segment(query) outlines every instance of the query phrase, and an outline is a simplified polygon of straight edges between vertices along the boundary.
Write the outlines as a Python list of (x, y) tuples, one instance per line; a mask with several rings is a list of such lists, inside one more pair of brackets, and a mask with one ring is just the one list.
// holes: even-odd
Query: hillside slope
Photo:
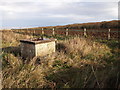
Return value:
[[(106, 21), (100, 22), (86, 23), (76, 24), (72, 24), (60, 26), (54, 26), (40, 27), (35, 27), (38, 28), (43, 28), (50, 29), (54, 27), (54, 28), (59, 29), (67, 29), (65, 28), (74, 29), (81, 29), (85, 28), (90, 29), (108, 29), (109, 28), (116, 29), (120, 28), (119, 24), (120, 22), (120, 20), (114, 20), (112, 21)], [(35, 29), (35, 28), (34, 27), (34, 29)]]

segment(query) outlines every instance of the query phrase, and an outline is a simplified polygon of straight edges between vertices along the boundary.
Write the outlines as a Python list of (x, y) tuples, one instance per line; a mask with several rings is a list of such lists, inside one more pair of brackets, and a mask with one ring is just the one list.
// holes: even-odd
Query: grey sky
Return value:
[(22, 1), (18, 0), (19, 1), (12, 0), (11, 2), (7, 1), (2, 1), (0, 4), (0, 21), (2, 22), (2, 26), (3, 28), (20, 27), (31, 27), (46, 26), (63, 25), (77, 23), (83, 23), (92, 22), (105, 21), (114, 20), (118, 19), (118, 4), (117, 0), (111, 2), (107, 2), (112, 0), (106, 0), (106, 2), (98, 2), (98, 0), (93, 0), (90, 2), (87, 0), (83, 2), (83, 0), (67, 0), (69, 1), (61, 0), (43, 0), (45, 1), (36, 0), (36, 2), (35, 2), (32, 0), (26, 0), (27, 2)]

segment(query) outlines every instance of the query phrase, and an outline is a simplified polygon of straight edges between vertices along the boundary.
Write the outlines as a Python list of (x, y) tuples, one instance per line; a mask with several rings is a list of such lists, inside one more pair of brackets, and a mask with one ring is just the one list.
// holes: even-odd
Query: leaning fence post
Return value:
[(110, 29), (108, 29), (108, 39), (110, 39)]
[(86, 32), (86, 28), (84, 28), (84, 36), (86, 37), (87, 36)]
[(44, 29), (42, 27), (42, 35), (44, 35)]
[(53, 27), (52, 34), (55, 35), (55, 31)]
[(68, 36), (68, 29), (66, 29), (66, 36)]

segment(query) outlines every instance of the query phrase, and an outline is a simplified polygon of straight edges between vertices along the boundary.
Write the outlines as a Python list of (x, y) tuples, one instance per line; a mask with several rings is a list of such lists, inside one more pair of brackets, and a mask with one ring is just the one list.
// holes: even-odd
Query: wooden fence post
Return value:
[(86, 37), (87, 36), (86, 29), (85, 27), (84, 29), (84, 36)]
[(42, 27), (42, 35), (44, 35), (44, 29)]
[(27, 27), (27, 34), (29, 34), (28, 29)]
[(20, 34), (22, 31), (20, 27), (20, 29)]
[(66, 29), (66, 36), (68, 36), (68, 29)]
[(28, 34), (28, 29), (27, 27), (26, 32), (27, 38), (29, 33)]
[(108, 29), (108, 39), (110, 39), (110, 29)]
[(34, 30), (34, 36), (35, 34), (35, 28)]
[(52, 34), (55, 35), (55, 31), (53, 27)]

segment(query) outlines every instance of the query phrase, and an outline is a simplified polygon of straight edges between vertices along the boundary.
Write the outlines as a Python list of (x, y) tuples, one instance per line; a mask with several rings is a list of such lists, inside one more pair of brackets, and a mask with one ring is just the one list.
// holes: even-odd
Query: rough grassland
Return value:
[(31, 60), (22, 60), (20, 56), (20, 52), (19, 39), (28, 38), (33, 38), (33, 36), (31, 36), (19, 34), (12, 32), (3, 32), (2, 35), (2, 54), (1, 52), (2, 58), (2, 66), (3, 80), (2, 82), (3, 88), (120, 88), (120, 58), (118, 54), (120, 54), (119, 42), (117, 41), (110, 40), (110, 41), (105, 40), (99, 41), (101, 40), (97, 41), (90, 39), (77, 37), (73, 37), (68, 39), (60, 40), (57, 41), (56, 50), (57, 48), (56, 53), (43, 57), (36, 57)]

